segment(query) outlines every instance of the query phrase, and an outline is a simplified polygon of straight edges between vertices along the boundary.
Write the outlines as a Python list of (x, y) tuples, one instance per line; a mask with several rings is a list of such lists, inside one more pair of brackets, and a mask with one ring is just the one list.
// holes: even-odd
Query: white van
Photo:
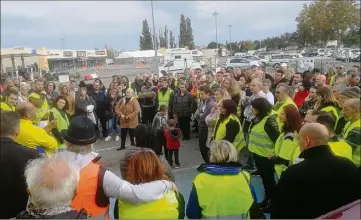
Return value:
[[(165, 71), (168, 73), (172, 73), (172, 75), (181, 74), (183, 74), (186, 69), (188, 69), (192, 70), (197, 68), (201, 68), (201, 64), (200, 63), (195, 61), (193, 58), (192, 54), (175, 54), (173, 60), (168, 61), (165, 65), (161, 66), (159, 70), (160, 72), (164, 70)], [(160, 74), (159, 72), (160, 76), (162, 76), (161, 72)]]

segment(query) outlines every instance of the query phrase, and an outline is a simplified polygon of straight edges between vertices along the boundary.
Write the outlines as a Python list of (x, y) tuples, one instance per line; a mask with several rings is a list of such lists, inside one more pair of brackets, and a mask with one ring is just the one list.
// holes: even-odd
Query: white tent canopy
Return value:
[[(120, 54), (119, 55), (116, 59), (129, 58), (145, 58), (154, 57), (155, 55), (155, 50), (146, 50), (144, 51), (138, 51), (124, 52)], [(165, 56), (162, 53), (158, 52), (158, 57), (163, 56)]]

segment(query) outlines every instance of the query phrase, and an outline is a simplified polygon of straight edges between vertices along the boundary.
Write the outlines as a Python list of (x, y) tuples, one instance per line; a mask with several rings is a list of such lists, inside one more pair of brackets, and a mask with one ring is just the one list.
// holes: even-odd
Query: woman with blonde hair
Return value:
[(229, 79), (228, 78), (224, 80), (222, 87), (227, 90), (227, 91), (231, 97), (232, 100), (236, 103), (237, 107), (237, 114), (240, 114), (240, 110), (241, 92), (241, 88), (238, 82), (234, 79), (233, 78)]
[(314, 110), (317, 110), (331, 113), (337, 120), (339, 117), (339, 113), (340, 111), (338, 105), (337, 100), (334, 95), (330, 87), (324, 86), (326, 87), (321, 87), (317, 88), (316, 93), (316, 102), (314, 108)]
[(227, 90), (220, 88), (216, 90), (215, 89), (214, 95), (215, 101), (215, 105), (212, 109), (210, 114), (206, 117), (205, 121), (208, 127), (208, 138), (207, 143), (210, 143), (210, 141), (213, 135), (214, 129), (214, 127), (219, 116), (221, 112), (222, 106), (223, 101), (231, 98), (227, 91)]
[[(169, 191), (165, 196), (152, 202), (141, 204), (134, 204), (121, 200), (116, 201), (114, 212), (114, 217), (117, 219), (184, 219), (184, 209), (185, 203), (182, 195), (173, 191)], [(142, 184), (160, 180), (166, 180), (168, 179), (164, 172), (163, 166), (158, 157), (153, 150), (145, 148), (140, 148), (139, 150), (127, 152), (125, 156), (126, 165), (121, 168), (121, 175), (124, 179), (132, 184)]]
[(188, 219), (215, 218), (250, 219), (256, 218), (257, 219), (264, 217), (256, 203), (256, 197), (250, 181), (250, 174), (242, 170), (242, 165), (238, 163), (237, 164), (238, 156), (237, 152), (231, 143), (224, 140), (212, 142), (210, 149), (210, 163), (203, 164), (197, 169), (200, 173), (194, 178), (192, 190), (190, 194), (186, 212)]

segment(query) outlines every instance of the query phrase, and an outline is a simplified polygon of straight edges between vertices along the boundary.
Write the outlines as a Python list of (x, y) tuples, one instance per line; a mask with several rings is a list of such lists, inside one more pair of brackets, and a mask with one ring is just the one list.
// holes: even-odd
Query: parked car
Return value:
[(297, 59), (297, 57), (293, 55), (283, 54), (278, 54), (276, 55), (272, 55), (271, 59), (269, 63), (269, 65), (275, 68), (277, 68), (281, 66), (289, 63), (296, 59)]
[(251, 61), (247, 59), (242, 58), (238, 58), (236, 57), (234, 58), (228, 59), (226, 63), (226, 67), (230, 67), (234, 68), (238, 67), (239, 68), (248, 68), (254, 66), (260, 66), (259, 62), (257, 61)]
[(305, 49), (303, 53), (302, 52), (302, 56), (307, 57), (311, 57), (318, 56), (318, 49)]

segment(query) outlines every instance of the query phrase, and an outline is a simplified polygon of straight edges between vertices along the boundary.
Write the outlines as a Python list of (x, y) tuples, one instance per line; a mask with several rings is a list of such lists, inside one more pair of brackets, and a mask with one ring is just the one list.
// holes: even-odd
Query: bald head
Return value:
[(316, 84), (318, 87), (322, 87), (326, 85), (326, 76), (324, 75), (318, 75), (316, 78)]
[(299, 133), (299, 143), (301, 151), (303, 151), (309, 148), (310, 148), (322, 145), (327, 145), (328, 143), (329, 133), (328, 129), (324, 125), (317, 123), (306, 123), (301, 129)]
[(346, 100), (343, 105), (343, 110), (345, 119), (350, 121), (354, 121), (358, 119), (360, 119), (360, 106), (361, 102), (360, 99), (355, 98), (351, 98), (351, 99)]
[(346, 106), (350, 108), (355, 108), (359, 110), (360, 110), (360, 99), (354, 98), (350, 98), (352, 99), (349, 99), (344, 102), (344, 106)]
[(20, 114), (20, 117), (24, 119), (28, 119), (33, 120), (36, 116), (36, 111), (35, 107), (32, 103), (28, 102), (21, 102), (23, 103), (19, 103), (16, 107), (16, 111)]

